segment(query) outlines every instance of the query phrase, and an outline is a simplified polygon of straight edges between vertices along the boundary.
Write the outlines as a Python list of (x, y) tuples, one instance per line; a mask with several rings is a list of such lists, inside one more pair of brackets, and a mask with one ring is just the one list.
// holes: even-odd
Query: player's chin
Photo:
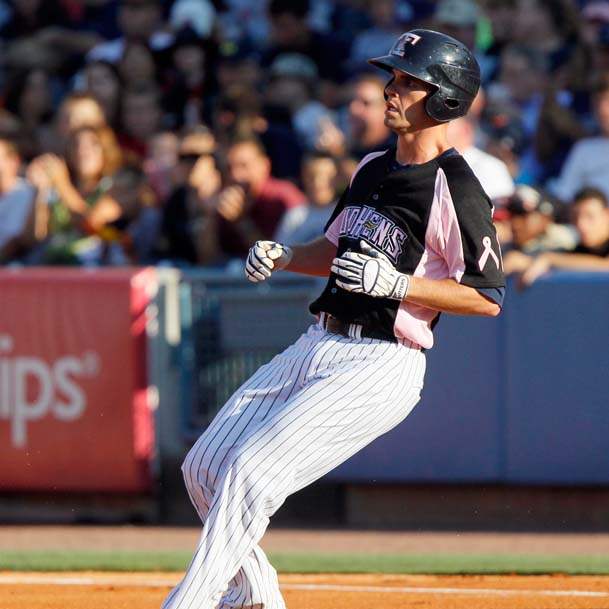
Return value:
[(400, 126), (403, 121), (402, 117), (399, 113), (395, 111), (387, 110), (384, 116), (384, 124), (388, 127), (393, 129)]
[(408, 122), (400, 114), (391, 112), (386, 112), (384, 118), (384, 125), (393, 131), (400, 133), (404, 132), (408, 130), (410, 126)]

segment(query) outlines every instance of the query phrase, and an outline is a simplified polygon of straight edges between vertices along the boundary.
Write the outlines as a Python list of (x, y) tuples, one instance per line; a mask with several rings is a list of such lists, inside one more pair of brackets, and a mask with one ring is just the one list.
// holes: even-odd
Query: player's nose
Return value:
[(392, 94), (393, 95), (395, 92), (393, 88), (393, 84), (395, 80), (395, 76), (393, 76), (388, 82), (385, 86), (384, 91), (384, 98), (386, 102)]

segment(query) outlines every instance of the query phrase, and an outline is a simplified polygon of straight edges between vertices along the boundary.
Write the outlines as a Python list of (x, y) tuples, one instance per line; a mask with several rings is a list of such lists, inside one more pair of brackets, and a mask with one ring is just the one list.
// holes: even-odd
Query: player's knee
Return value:
[(233, 461), (227, 474), (231, 479), (232, 483), (244, 490), (249, 502), (250, 510), (262, 513), (267, 516), (271, 516), (287, 497), (286, 490), (289, 486), (286, 482), (285, 472), (279, 471), (278, 464), (269, 459), (259, 459), (245, 452), (237, 455)]
[(186, 456), (182, 464), (181, 468), (182, 474), (186, 487), (190, 490), (197, 485), (197, 471), (195, 465), (195, 455), (192, 449)]

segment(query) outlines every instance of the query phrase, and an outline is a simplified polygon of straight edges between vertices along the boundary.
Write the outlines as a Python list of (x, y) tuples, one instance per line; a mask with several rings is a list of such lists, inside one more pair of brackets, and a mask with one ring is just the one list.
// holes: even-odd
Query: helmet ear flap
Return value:
[(439, 122), (447, 122), (464, 114), (462, 111), (462, 104), (457, 99), (447, 99), (441, 95), (440, 88), (429, 95), (427, 99), (425, 108), (428, 115), (433, 119)]
[(447, 118), (444, 117), (442, 97), (438, 94), (439, 90), (437, 90), (428, 95), (426, 102), (425, 108), (428, 115), (433, 119), (439, 122), (446, 122)]

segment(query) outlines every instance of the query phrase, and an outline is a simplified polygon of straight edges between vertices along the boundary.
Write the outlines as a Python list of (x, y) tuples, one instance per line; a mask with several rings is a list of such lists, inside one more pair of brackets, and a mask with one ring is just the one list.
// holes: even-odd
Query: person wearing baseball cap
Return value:
[(587, 187), (577, 193), (571, 205), (572, 216), (579, 238), (579, 244), (570, 252), (545, 252), (533, 257), (529, 257), (522, 269), (519, 281), (521, 287), (528, 287), (538, 279), (553, 269), (581, 272), (609, 271), (609, 203), (607, 198), (601, 190), (595, 188)]
[(504, 255), (504, 269), (507, 274), (523, 271), (530, 263), (530, 257), (548, 251), (566, 251), (571, 250), (575, 247), (577, 240), (574, 230), (569, 226), (557, 223), (555, 219), (560, 210), (560, 202), (545, 192), (527, 185), (519, 185), (514, 194), (506, 201), (505, 210), (509, 215), (509, 225), (512, 237), (512, 249)]

